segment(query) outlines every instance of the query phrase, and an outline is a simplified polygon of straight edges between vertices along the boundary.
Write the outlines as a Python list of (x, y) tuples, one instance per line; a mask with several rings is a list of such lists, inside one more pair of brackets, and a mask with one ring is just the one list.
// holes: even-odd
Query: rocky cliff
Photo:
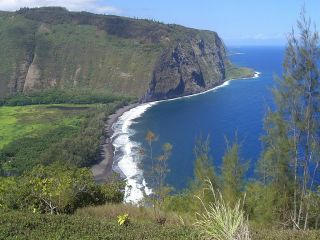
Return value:
[(185, 38), (178, 41), (164, 50), (159, 57), (155, 65), (152, 78), (149, 89), (145, 97), (146, 100), (164, 99), (197, 93), (210, 88), (219, 84), (226, 80), (226, 62), (227, 62), (224, 45), (216, 33), (207, 31), (193, 31), (185, 35)]
[(59, 89), (85, 88), (96, 89), (125, 94), (138, 97), (143, 101), (147, 101), (170, 98), (200, 92), (219, 84), (226, 80), (229, 64), (222, 41), (215, 32), (192, 29), (176, 25), (170, 25), (148, 20), (142, 20), (113, 16), (98, 15), (84, 12), (78, 13), (68, 11), (62, 8), (40, 8), (36, 9), (22, 9), (16, 12), (0, 12), (0, 96), (55, 87)]

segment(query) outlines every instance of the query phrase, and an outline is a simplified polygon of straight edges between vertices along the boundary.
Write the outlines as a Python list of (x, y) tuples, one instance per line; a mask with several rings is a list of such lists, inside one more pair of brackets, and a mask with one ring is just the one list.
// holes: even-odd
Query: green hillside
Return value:
[(226, 77), (226, 60), (224, 45), (216, 33), (191, 29), (176, 25), (169, 25), (147, 20), (140, 20), (114, 16), (97, 15), (85, 12), (70, 12), (62, 8), (47, 7), (34, 9), (22, 9), (16, 12), (0, 12), (0, 96), (35, 90), (55, 87), (59, 89), (88, 88), (120, 93), (141, 98), (148, 95), (145, 100), (172, 97), (189, 94), (205, 90), (224, 81)]
[[(30, 20), (20, 14), (1, 13), (0, 26), (1, 32), (0, 43), (3, 49), (0, 53), (0, 79), (0, 94), (13, 93), (25, 90), (46, 88), (50, 86), (56, 86), (64, 88), (89, 86), (98, 89), (110, 89), (120, 92), (125, 89), (127, 94), (140, 95), (144, 91), (150, 78), (151, 69), (158, 53), (161, 49), (161, 44), (155, 43), (148, 44), (137, 42), (131, 39), (119, 38), (93, 25), (75, 24), (67, 21), (63, 24), (55, 24), (49, 20), (45, 22)], [(141, 84), (137, 86), (133, 81), (128, 81), (130, 74), (134, 74)], [(37, 18), (32, 14), (31, 18)], [(65, 13), (61, 11), (59, 15)]]

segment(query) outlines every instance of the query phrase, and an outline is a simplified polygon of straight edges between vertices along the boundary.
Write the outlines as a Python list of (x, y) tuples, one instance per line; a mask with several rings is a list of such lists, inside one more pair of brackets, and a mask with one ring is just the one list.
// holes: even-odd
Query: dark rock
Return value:
[(159, 58), (155, 66), (153, 74), (153, 78), (150, 84), (150, 88), (143, 101), (149, 101), (172, 98), (197, 93), (203, 91), (220, 84), (225, 80), (226, 73), (225, 67), (226, 59), (225, 48), (221, 40), (215, 32), (200, 31), (195, 34), (188, 34), (175, 45), (172, 47), (167, 48)]

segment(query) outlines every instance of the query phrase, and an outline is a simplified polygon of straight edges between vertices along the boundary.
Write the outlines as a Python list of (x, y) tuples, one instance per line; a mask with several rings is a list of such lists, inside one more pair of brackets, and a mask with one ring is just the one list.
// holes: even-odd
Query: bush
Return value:
[(125, 185), (126, 185), (124, 181), (116, 180), (111, 180), (113, 181), (100, 185), (100, 190), (102, 194), (105, 201), (105, 202), (114, 203), (119, 203), (123, 201), (124, 197), (124, 193)]
[[(78, 208), (90, 205), (95, 205), (104, 204), (108, 201), (119, 202), (123, 202), (123, 196), (124, 184), (116, 182), (106, 184), (101, 186), (95, 183), (91, 171), (84, 168), (72, 168), (55, 164), (47, 167), (41, 166), (35, 167), (31, 172), (16, 178), (0, 178), (0, 207), (6, 209), (16, 209), (35, 212), (56, 214), (67, 213), (72, 213)], [(109, 188), (109, 193), (105, 192), (105, 188)]]
[(201, 239), (230, 240), (248, 240), (250, 239), (248, 227), (240, 201), (233, 207), (226, 203), (222, 197), (221, 193), (216, 193), (213, 188), (213, 186), (209, 180), (209, 189), (213, 196), (214, 201), (207, 204), (200, 198), (199, 199), (203, 205), (204, 211), (203, 213), (197, 213), (197, 218), (195, 224), (195, 226), (201, 237)]

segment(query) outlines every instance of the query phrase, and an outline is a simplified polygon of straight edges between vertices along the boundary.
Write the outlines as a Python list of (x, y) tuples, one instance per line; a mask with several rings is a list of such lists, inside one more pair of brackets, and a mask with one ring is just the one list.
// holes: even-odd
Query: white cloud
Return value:
[(240, 37), (239, 39), (245, 39), (262, 40), (273, 40), (284, 39), (284, 34), (279, 33), (277, 34), (271, 34), (257, 33), (259, 34), (251, 35), (245, 35)]
[(123, 11), (113, 6), (105, 5), (100, 3), (96, 0), (0, 0), (0, 10), (14, 11), (19, 9), (22, 7), (32, 7), (55, 6), (59, 6), (64, 7), (72, 11), (86, 11), (105, 14), (119, 14)]
[(96, 7), (96, 12), (98, 13), (102, 13), (102, 14), (106, 13), (115, 14), (120, 14), (122, 11), (119, 9), (112, 6), (98, 6), (100, 7)]

